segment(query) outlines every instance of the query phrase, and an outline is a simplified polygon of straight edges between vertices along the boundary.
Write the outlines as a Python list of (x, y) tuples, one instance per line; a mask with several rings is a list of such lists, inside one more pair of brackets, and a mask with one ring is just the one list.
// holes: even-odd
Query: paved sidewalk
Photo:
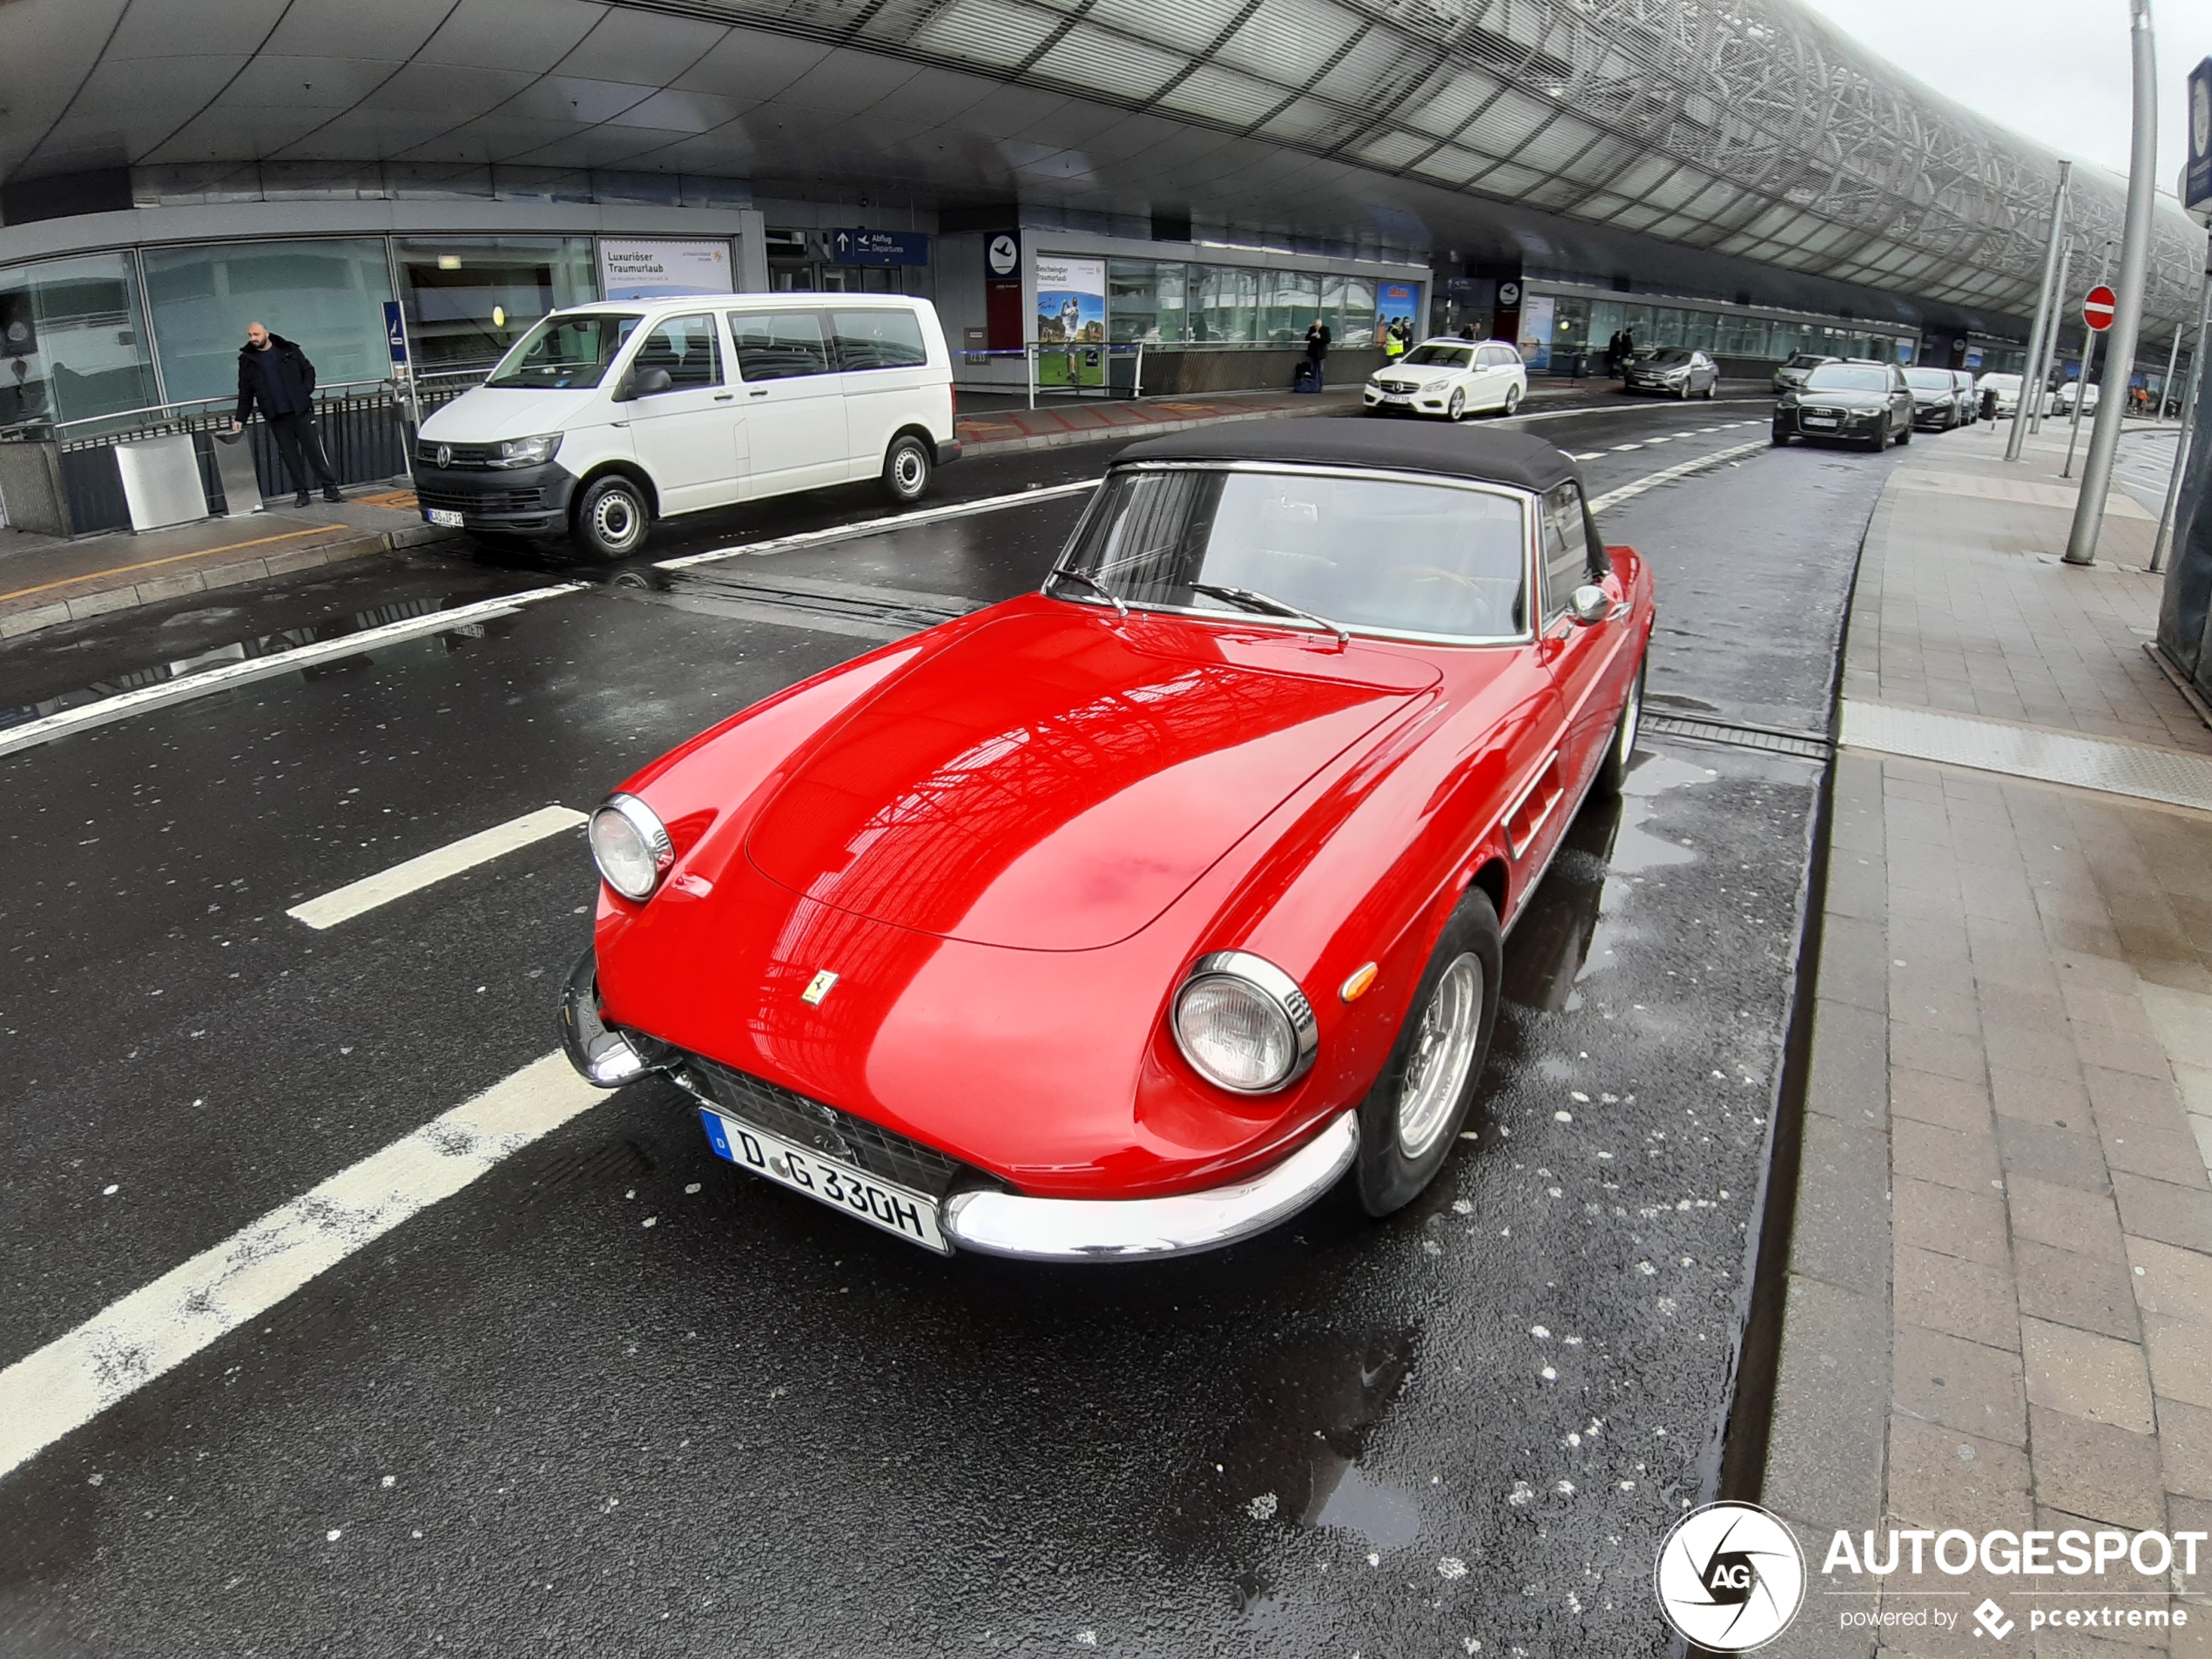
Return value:
[(404, 482), (355, 488), (343, 505), (325, 502), (206, 520), (144, 535), (124, 531), (64, 539), (0, 528), (0, 641), (54, 625), (272, 576), (448, 538), (456, 533), (425, 526)]
[[(2119, 792), (2155, 772), (2212, 808), (2212, 734), (2141, 650), (2156, 613), (2160, 581), (2140, 571), (2152, 525), (2136, 503), (2116, 496), (2095, 569), (2059, 564), (2071, 513), (2060, 437), (2007, 468), (1997, 442), (1971, 431), (1918, 444), (1899, 462), (1868, 529), (1850, 631), (1812, 1045), (1781, 1357), (1764, 1500), (1797, 1523), (1812, 1568), (1805, 1608), (1778, 1651), (1824, 1655), (1992, 1653), (1972, 1614), (1987, 1597), (2015, 1624), (2003, 1646), (2040, 1655), (2212, 1654), (2212, 1544), (2194, 1577), (2138, 1576), (2123, 1561), (2101, 1577), (1901, 1571), (1884, 1576), (1819, 1572), (1837, 1528), (1886, 1557), (1890, 1531), (2212, 1532), (2212, 813)], [(2114, 788), (2081, 789), (2019, 774), (2067, 745), (2107, 759)], [(2120, 1623), (2036, 1633), (2032, 1611), (2111, 1608)], [(1912, 752), (1933, 731), (1977, 765), (1936, 764)], [(1844, 1630), (1844, 1613), (1957, 1621)], [(1888, 750), (1854, 745), (1854, 731), (1904, 735)]]

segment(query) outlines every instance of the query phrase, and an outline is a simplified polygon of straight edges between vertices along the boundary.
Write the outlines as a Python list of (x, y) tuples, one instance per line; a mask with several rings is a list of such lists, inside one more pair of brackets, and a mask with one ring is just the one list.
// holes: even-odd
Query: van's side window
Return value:
[(660, 368), (669, 374), (671, 391), (720, 385), (723, 380), (717, 334), (711, 316), (705, 314), (669, 318), (651, 331), (640, 348), (632, 368), (633, 375)]
[(836, 370), (826, 328), (828, 315), (818, 310), (782, 313), (733, 313), (727, 315), (742, 379), (749, 382), (827, 374)]
[(927, 353), (918, 320), (912, 312), (902, 309), (839, 311), (833, 314), (840, 368), (848, 371), (926, 366)]

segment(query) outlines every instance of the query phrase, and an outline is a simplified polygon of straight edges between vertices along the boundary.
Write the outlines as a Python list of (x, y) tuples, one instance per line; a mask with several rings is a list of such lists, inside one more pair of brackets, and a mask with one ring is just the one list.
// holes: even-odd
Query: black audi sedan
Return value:
[(1914, 368), (1902, 371), (1913, 400), (1915, 428), (1923, 430), (1948, 431), (1965, 422), (1966, 414), (1951, 370), (1939, 368)]
[(1848, 441), (1879, 452), (1892, 442), (1909, 443), (1915, 419), (1914, 398), (1899, 368), (1868, 359), (1821, 364), (1811, 370), (1802, 388), (1784, 394), (1777, 401), (1772, 424), (1772, 442), (1785, 445), (1792, 437)]

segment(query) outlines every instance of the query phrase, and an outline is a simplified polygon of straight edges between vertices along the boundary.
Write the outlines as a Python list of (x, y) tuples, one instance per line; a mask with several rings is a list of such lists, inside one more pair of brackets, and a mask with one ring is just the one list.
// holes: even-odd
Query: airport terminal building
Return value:
[[(230, 396), (242, 328), (256, 320), (307, 347), (326, 387), (377, 387), (394, 376), (385, 307), (400, 307), (414, 374), (465, 384), (548, 309), (600, 299), (695, 289), (910, 292), (940, 307), (964, 384), (1177, 392), (1280, 385), (1317, 317), (1355, 373), (1391, 323), (1515, 341), (1534, 373), (1588, 374), (1614, 333), (1705, 349), (1743, 374), (1804, 349), (1979, 368), (2017, 366), (2040, 271), (2056, 158), (1939, 99), (1784, 0), (1680, 0), (1595, 14), (1567, 0), (1408, 9), (1370, 0), (475, 0), (346, 8), (329, 0), (16, 0), (0, 87), (0, 434), (86, 434)], [(2142, 354), (2153, 369), (2193, 309), (2203, 238), (2169, 203), (2161, 212)], [(2117, 239), (2121, 182), (2078, 168), (2074, 216), (2090, 246)]]

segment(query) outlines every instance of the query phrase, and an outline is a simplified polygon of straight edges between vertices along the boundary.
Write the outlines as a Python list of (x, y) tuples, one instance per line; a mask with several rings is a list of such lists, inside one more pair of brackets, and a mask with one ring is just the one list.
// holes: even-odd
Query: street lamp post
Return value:
[(2190, 450), (2194, 413), (2204, 363), (2206, 328), (2212, 320), (2212, 267), (2201, 280), (2202, 294), (2188, 382), (2178, 411), (2179, 425), (2174, 463), (2148, 569), (2152, 573), (2163, 573), (2169, 556), (2178, 498)]
[[(2062, 302), (2058, 274), (2072, 162), (2061, 159), (2052, 207), (2051, 231), (2027, 359), (2027, 367), (2031, 374), (2042, 357), (2047, 334), (2055, 331), (2058, 306)], [(2020, 401), (2006, 445), (2006, 460), (2018, 460), (2027, 428), (2028, 376), (2024, 374)]]
[(2106, 395), (2101, 400), (2064, 559), (2070, 565), (2094, 563), (2119, 438), (2140, 326), (2151, 236), (2156, 142), (2155, 48), (2149, 0), (2130, 0), (2134, 113), (2130, 167), (2115, 314), (2109, 333), (2104, 375)]
[[(2039, 435), (2045, 413), (2044, 401), (2048, 391), (2050, 375), (2057, 352), (2063, 315), (2063, 297), (2068, 291), (2074, 238), (2067, 236), (2061, 253), (2056, 292), (2061, 296), (2059, 307), (2055, 308), (2045, 339), (2041, 358), (2033, 365), (2035, 393), (2030, 433)], [(2022, 389), (2024, 396), (2028, 389), (2024, 383)]]

